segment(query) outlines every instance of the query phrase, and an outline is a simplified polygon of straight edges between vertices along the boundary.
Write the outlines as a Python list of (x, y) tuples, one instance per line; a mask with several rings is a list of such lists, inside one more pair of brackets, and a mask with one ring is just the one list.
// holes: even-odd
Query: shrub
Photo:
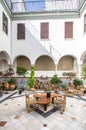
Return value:
[(17, 68), (16, 74), (17, 72), (17, 75), (21, 76), (25, 76), (27, 73), (27, 69), (23, 67), (19, 66)]
[(62, 83), (61, 79), (56, 75), (55, 75), (51, 78), (50, 83), (53, 84), (57, 84)]
[(75, 87), (82, 85), (83, 85), (83, 80), (82, 80), (78, 78), (77, 78), (73, 80), (73, 83)]

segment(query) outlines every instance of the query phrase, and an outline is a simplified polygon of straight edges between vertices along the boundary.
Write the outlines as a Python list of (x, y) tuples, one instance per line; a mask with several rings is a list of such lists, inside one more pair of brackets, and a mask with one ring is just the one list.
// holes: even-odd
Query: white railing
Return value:
[(47, 41), (41, 41), (40, 38), (40, 33), (34, 25), (29, 21), (27, 21), (26, 26), (27, 29), (38, 41), (49, 53), (52, 57), (53, 55), (53, 57), (57, 62), (58, 58), (59, 57), (62, 55), (53, 47), (55, 46), (51, 45), (53, 44)]

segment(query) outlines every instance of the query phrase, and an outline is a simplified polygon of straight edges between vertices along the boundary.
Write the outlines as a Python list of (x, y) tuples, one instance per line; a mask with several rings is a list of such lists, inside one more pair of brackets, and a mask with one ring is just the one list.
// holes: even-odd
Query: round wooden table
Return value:
[(51, 94), (50, 98), (47, 98), (46, 93), (39, 93), (41, 94), (37, 93), (33, 93), (35, 94), (32, 96), (36, 97), (37, 101), (38, 99), (38, 104), (41, 105), (45, 106), (44, 107), (44, 111), (48, 110), (47, 109), (47, 105), (51, 103), (51, 101), (53, 105), (54, 103), (54, 98), (58, 96), (58, 94), (52, 93)]

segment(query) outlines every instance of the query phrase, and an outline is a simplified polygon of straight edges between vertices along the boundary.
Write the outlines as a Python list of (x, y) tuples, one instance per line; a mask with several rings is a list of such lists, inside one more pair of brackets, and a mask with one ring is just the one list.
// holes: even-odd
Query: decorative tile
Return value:
[(8, 105), (8, 103), (7, 103), (3, 105)]
[(73, 107), (73, 105), (69, 105), (72, 107)]
[(76, 117), (72, 117), (70, 118), (74, 121), (77, 121)]
[(57, 108), (52, 108), (52, 109), (46, 112), (44, 112), (38, 109), (34, 110), (36, 112), (42, 116), (46, 118), (47, 117), (51, 115), (52, 114), (57, 111)]
[(15, 118), (15, 119), (19, 119), (20, 117), (20, 115), (16, 115)]
[(63, 112), (60, 112), (60, 114), (63, 114)]
[(4, 127), (4, 125), (8, 122), (6, 121), (0, 121), (0, 127)]

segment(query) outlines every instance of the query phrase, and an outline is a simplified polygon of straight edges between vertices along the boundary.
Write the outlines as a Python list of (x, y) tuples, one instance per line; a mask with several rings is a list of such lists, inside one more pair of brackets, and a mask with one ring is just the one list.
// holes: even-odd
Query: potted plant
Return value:
[(62, 80), (58, 77), (59, 76), (55, 74), (52, 78), (51, 77), (50, 83), (54, 85), (55, 92), (56, 90), (57, 92), (60, 86), (60, 83), (62, 83)]
[(21, 94), (23, 90), (23, 87), (21, 86), (19, 86), (18, 89), (19, 94)]
[(77, 78), (73, 80), (73, 84), (76, 89), (82, 88), (81, 87), (82, 84), (83, 86), (83, 80), (79, 79), (81, 78)]
[(9, 86), (10, 84), (10, 89), (13, 90), (15, 89), (17, 82), (15, 78), (13, 77), (12, 77), (8, 80)]
[(69, 88), (69, 86), (67, 84), (63, 83), (62, 82), (61, 86), (63, 90), (68, 90)]
[(7, 80), (5, 80), (4, 83), (4, 87), (7, 91), (9, 88), (9, 84)]
[(27, 82), (28, 86), (29, 86), (30, 90), (34, 90), (34, 86), (36, 81), (35, 74), (35, 70), (34, 66), (31, 66), (31, 72), (30, 77)]
[(27, 69), (24, 67), (18, 66), (16, 71), (17, 75), (22, 76), (24, 76), (24, 78), (27, 73)]

